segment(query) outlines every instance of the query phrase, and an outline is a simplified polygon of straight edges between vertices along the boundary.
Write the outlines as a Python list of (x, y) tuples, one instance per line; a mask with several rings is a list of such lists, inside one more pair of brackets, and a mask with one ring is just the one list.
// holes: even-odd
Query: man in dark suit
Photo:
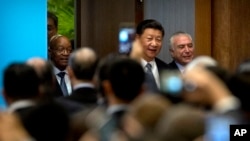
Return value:
[(156, 57), (159, 53), (162, 47), (162, 44), (165, 32), (163, 27), (158, 21), (151, 19), (147, 19), (138, 24), (136, 30), (136, 37), (140, 42), (143, 49), (142, 57), (141, 61), (142, 65), (145, 69), (146, 73), (148, 70), (146, 66), (149, 62), (153, 75), (153, 80), (148, 79), (148, 75), (146, 75), (146, 82), (147, 86), (150, 91), (158, 92), (160, 87), (160, 80), (159, 76), (161, 71), (165, 69), (168, 69), (168, 65), (163, 61)]
[(67, 71), (69, 75), (73, 89), (72, 93), (69, 96), (57, 98), (60, 101), (68, 100), (77, 102), (86, 106), (90, 106), (89, 105), (93, 106), (97, 105), (97, 90), (95, 86), (94, 85), (94, 79), (93, 81), (94, 76), (97, 66), (98, 62), (98, 58), (95, 52), (92, 48), (87, 47), (83, 47), (76, 50), (70, 55), (69, 62), (69, 66), (67, 67)]
[[(54, 75), (53, 68), (51, 62), (48, 61), (42, 58), (36, 57), (32, 57), (26, 61), (26, 63), (34, 68), (39, 78), (39, 99), (40, 103), (48, 102), (50, 103), (54, 103), (56, 102), (54, 98), (60, 96), (61, 92), (60, 86), (59, 86)], [(66, 101), (68, 102), (63, 104), (63, 105), (67, 112), (71, 115), (78, 111), (82, 110), (84, 108), (82, 105), (75, 102), (70, 101)], [(59, 87), (59, 91), (58, 89)]]
[(171, 70), (178, 70), (181, 72), (183, 72), (185, 68), (186, 65), (193, 60), (194, 56), (194, 46), (191, 35), (185, 32), (180, 31), (175, 33), (169, 38), (170, 46), (169, 50), (173, 59), (169, 64), (168, 64)]
[(60, 93), (60, 96), (66, 96), (70, 94), (72, 90), (68, 72), (67, 72), (66, 68), (68, 65), (68, 60), (69, 56), (72, 51), (72, 48), (70, 40), (65, 36), (57, 34), (53, 36), (50, 41), (49, 52), (50, 59), (53, 65), (54, 72), (56, 79), (58, 83), (56, 86), (57, 86), (57, 92)]
[(119, 130), (122, 118), (127, 109), (127, 106), (136, 98), (141, 94), (142, 94), (144, 89), (143, 84), (145, 77), (144, 71), (141, 65), (136, 61), (135, 60), (128, 57), (123, 57), (119, 58), (116, 58), (116, 60), (113, 60), (108, 69), (108, 75), (107, 79), (103, 81), (103, 87), (107, 101), (107, 109), (106, 113), (108, 117), (107, 119), (108, 119), (106, 123), (102, 124), (103, 125), (100, 129), (100, 135), (101, 141), (109, 141), (116, 130)]
[[(44, 82), (40, 76), (37, 75), (42, 73), (36, 72), (35, 67), (31, 65), (30, 59), (27, 63), (13, 63), (6, 67), (4, 71), (4, 89), (3, 91), (4, 97), (8, 105), (7, 112), (16, 113), (22, 124), (25, 129), (29, 133), (31, 137), (38, 141), (49, 140), (62, 140), (60, 141), (66, 140), (67, 133), (69, 129), (69, 117), (68, 112), (65, 108), (58, 104), (52, 101), (46, 101), (40, 96), (41, 92), (48, 92), (46, 91), (40, 91), (39, 86), (44, 86)], [(51, 76), (53, 73), (47, 73)], [(37, 62), (37, 60), (31, 59)]]
[(39, 83), (39, 79), (34, 69), (30, 66), (24, 63), (12, 63), (6, 67), (4, 71), (3, 85), (4, 89), (3, 90), (3, 94), (8, 106), (7, 107), (7, 111), (11, 112), (16, 112), (21, 115), (23, 112), (33, 107), (37, 104), (37, 100), (39, 97), (39, 89), (38, 91)]
[(60, 96), (61, 91), (60, 93), (57, 92), (56, 87), (56, 83), (57, 85), (56, 79), (53, 73), (53, 68), (52, 63), (42, 58), (38, 57), (32, 57), (27, 60), (26, 63), (34, 68), (38, 76), (40, 81), (39, 90), (40, 96), (45, 99), (54, 97), (59, 96)]

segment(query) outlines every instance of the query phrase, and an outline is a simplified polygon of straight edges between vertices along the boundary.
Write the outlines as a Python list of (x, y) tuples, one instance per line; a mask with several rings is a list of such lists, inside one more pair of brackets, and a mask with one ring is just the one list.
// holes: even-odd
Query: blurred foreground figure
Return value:
[(23, 126), (19, 118), (16, 114), (4, 112), (1, 112), (0, 115), (0, 140), (3, 141), (26, 141), (24, 140), (31, 141), (35, 141), (26, 130)]

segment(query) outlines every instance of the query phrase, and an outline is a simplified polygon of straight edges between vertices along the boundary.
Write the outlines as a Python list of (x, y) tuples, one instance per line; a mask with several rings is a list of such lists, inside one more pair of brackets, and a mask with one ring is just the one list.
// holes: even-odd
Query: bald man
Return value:
[(61, 96), (66, 96), (70, 94), (72, 90), (71, 83), (69, 77), (69, 75), (66, 69), (68, 65), (68, 60), (70, 55), (72, 51), (72, 48), (71, 43), (68, 37), (62, 35), (56, 34), (58, 35), (53, 36), (50, 41), (49, 53), (50, 59), (53, 65), (53, 69), (56, 79), (58, 83), (58, 88), (61, 88)]
[(56, 86), (57, 85), (56, 80), (56, 79), (53, 73), (53, 69), (52, 64), (48, 61), (40, 57), (32, 57), (26, 61), (26, 63), (34, 68), (40, 80), (39, 93), (40, 91), (41, 96), (46, 97), (56, 97), (62, 95), (59, 93), (61, 93), (60, 89), (58, 90)]
[(94, 107), (97, 103), (97, 90), (94, 84), (94, 76), (97, 66), (98, 62), (98, 58), (96, 53), (92, 48), (88, 47), (83, 47), (79, 48), (73, 52), (71, 54), (69, 58), (69, 63), (67, 69), (71, 83), (73, 89), (71, 94), (69, 96), (58, 98), (59, 99), (69, 100), (77, 102), (81, 104), (89, 106), (90, 105), (94, 105)]
[(39, 88), (39, 92), (41, 97), (39, 100), (43, 103), (48, 100), (51, 102), (58, 102), (54, 104), (60, 104), (66, 111), (70, 115), (83, 109), (83, 107), (82, 105), (75, 102), (69, 101), (61, 103), (60, 101), (54, 101), (61, 93), (60, 88), (57, 82), (53, 72), (53, 68), (51, 62), (39, 57), (32, 57), (26, 61), (26, 63), (34, 68), (40, 80)]

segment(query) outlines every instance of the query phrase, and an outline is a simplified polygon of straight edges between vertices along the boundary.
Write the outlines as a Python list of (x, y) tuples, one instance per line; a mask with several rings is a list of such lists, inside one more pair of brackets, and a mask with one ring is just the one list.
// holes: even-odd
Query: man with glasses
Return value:
[(50, 41), (49, 54), (49, 56), (54, 68), (54, 72), (56, 79), (58, 83), (58, 93), (60, 93), (56, 95), (66, 96), (71, 93), (71, 87), (70, 80), (68, 76), (68, 71), (67, 73), (66, 68), (68, 65), (68, 61), (70, 54), (72, 51), (72, 46), (70, 41), (68, 37), (58, 34), (52, 37)]

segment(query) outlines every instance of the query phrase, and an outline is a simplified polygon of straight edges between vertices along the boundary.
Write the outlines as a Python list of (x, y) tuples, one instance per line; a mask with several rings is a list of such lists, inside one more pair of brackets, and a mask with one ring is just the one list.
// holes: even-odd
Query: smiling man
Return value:
[[(160, 52), (162, 47), (164, 34), (165, 34), (163, 26), (157, 21), (153, 19), (147, 19), (138, 24), (138, 25), (136, 29), (136, 39), (140, 41), (142, 48), (142, 66), (144, 67), (146, 74), (146, 87), (149, 91), (153, 91), (155, 92), (159, 91), (160, 85), (159, 77), (159, 73), (161, 70), (168, 69), (168, 65), (163, 61), (156, 57), (159, 53)], [(150, 75), (152, 75), (153, 73), (153, 77), (150, 78)], [(148, 74), (149, 71), (151, 74)]]
[[(58, 83), (61, 87), (61, 91), (65, 97), (66, 96), (71, 93), (71, 89), (72, 90), (70, 81), (67, 70), (66, 69), (68, 65), (68, 61), (71, 51), (72, 53), (72, 48), (70, 40), (65, 36), (57, 34), (51, 38), (49, 52), (50, 59), (54, 67), (54, 72)], [(60, 86), (59, 89), (60, 91)], [(60, 92), (59, 90), (58, 92)]]
[(178, 69), (182, 72), (183, 72), (186, 65), (193, 60), (194, 56), (194, 50), (195, 50), (191, 35), (185, 32), (180, 31), (175, 33), (169, 38), (170, 46), (169, 50), (171, 54), (172, 59), (173, 58), (172, 62), (169, 63), (170, 68), (173, 69)]

